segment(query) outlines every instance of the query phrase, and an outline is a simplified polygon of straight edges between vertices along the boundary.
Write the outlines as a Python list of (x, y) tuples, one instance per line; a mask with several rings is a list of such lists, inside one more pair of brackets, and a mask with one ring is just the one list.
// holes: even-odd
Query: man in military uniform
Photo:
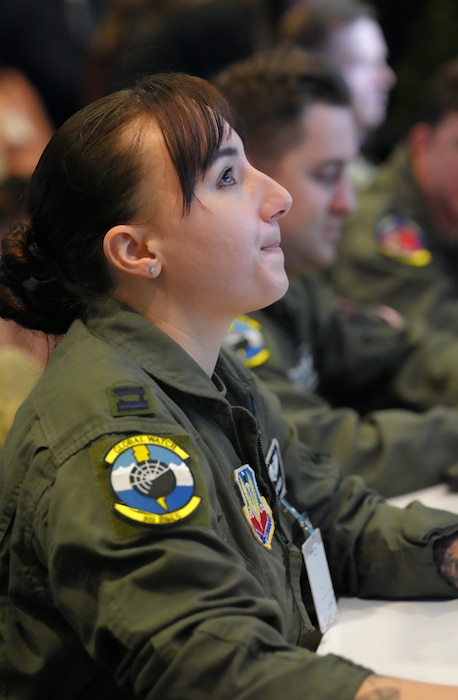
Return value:
[(374, 178), (377, 168), (374, 162), (373, 147), (373, 134), (385, 120), (389, 94), (397, 79), (387, 60), (388, 48), (374, 6), (360, 0), (310, 0), (306, 3), (294, 3), (284, 14), (279, 23), (279, 43), (299, 46), (306, 50), (318, 53), (330, 60), (340, 71), (350, 90), (353, 114), (356, 126), (360, 152), (351, 164), (350, 173), (354, 185), (358, 190), (366, 188)]
[(337, 251), (337, 258), (331, 272), (333, 281), (339, 291), (363, 302), (382, 302), (390, 305), (407, 316), (415, 315), (425, 318), (434, 326), (454, 332), (458, 331), (458, 151), (458, 60), (453, 60), (441, 68), (428, 89), (419, 117), (409, 131), (406, 141), (400, 144), (380, 171), (372, 186), (359, 196), (357, 212), (347, 220)]
[(287, 188), (294, 198), (291, 210), (281, 221), (282, 243), (290, 287), (284, 298), (264, 310), (237, 319), (226, 339), (280, 398), (284, 413), (297, 425), (302, 441), (337, 458), (347, 472), (357, 472), (387, 496), (429, 486), (442, 478), (447, 467), (457, 461), (457, 411), (452, 407), (457, 405), (457, 367), (458, 347), (452, 334), (432, 333), (421, 324), (406, 325), (399, 316), (391, 318), (386, 309), (369, 311), (336, 296), (316, 271), (331, 266), (342, 222), (356, 204), (346, 169), (358, 148), (347, 89), (341, 78), (323, 60), (296, 49), (288, 52), (271, 52), (234, 65), (218, 75), (217, 84), (242, 115), (248, 127), (250, 160)]

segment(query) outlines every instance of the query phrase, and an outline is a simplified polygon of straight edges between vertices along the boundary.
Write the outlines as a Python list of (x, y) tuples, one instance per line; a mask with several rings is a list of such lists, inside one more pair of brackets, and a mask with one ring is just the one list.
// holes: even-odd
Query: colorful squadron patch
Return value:
[(136, 435), (124, 439), (114, 445), (105, 456), (105, 462), (111, 467), (109, 476), (111, 487), (118, 500), (113, 506), (116, 512), (128, 519), (148, 525), (167, 525), (186, 518), (196, 510), (202, 499), (194, 495), (195, 484), (193, 474), (185, 461), (189, 458), (188, 454), (170, 439), (154, 435)]
[(256, 539), (264, 546), (268, 549), (271, 549), (271, 542), (275, 527), (272, 512), (265, 498), (260, 494), (253, 469), (248, 465), (243, 465), (234, 471), (234, 479), (239, 489), (244, 502), (243, 511), (244, 515), (247, 520)]
[(383, 217), (377, 224), (375, 233), (379, 243), (380, 251), (388, 257), (405, 264), (417, 267), (422, 267), (429, 264), (432, 257), (430, 251), (425, 247), (424, 234), (418, 225), (409, 218), (399, 214), (390, 214)]
[(261, 325), (254, 319), (247, 316), (241, 315), (234, 320), (229, 329), (226, 335), (225, 341), (228, 346), (240, 356), (245, 366), (250, 368), (259, 366), (265, 363), (270, 356), (270, 352), (265, 346), (264, 338), (261, 331)]

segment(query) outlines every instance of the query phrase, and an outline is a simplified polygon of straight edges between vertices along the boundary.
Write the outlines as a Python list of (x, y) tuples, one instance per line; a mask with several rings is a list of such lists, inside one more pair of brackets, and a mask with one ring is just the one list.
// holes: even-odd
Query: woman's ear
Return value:
[(117, 225), (109, 230), (105, 235), (103, 243), (104, 254), (110, 264), (117, 270), (125, 274), (143, 277), (157, 277), (160, 271), (160, 264), (150, 239), (146, 242), (144, 230), (140, 227), (132, 225)]

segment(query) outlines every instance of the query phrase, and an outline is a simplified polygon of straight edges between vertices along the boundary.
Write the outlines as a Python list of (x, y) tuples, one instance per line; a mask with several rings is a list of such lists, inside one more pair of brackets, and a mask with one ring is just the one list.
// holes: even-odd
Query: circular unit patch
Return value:
[(105, 462), (111, 467), (109, 477), (111, 487), (119, 502), (114, 502), (114, 509), (128, 519), (147, 524), (159, 525), (172, 523), (184, 519), (194, 512), (202, 500), (194, 495), (195, 483), (193, 474), (186, 461), (190, 456), (171, 439), (153, 435), (136, 435), (124, 439), (113, 446), (105, 456)]

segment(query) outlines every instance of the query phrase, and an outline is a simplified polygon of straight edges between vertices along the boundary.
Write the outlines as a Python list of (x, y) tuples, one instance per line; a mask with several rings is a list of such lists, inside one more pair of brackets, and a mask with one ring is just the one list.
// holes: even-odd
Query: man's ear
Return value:
[(160, 267), (157, 256), (150, 241), (146, 243), (144, 230), (140, 227), (132, 225), (117, 225), (109, 230), (105, 235), (103, 243), (103, 248), (105, 256), (110, 264), (117, 270), (122, 273), (136, 276), (151, 278), (151, 268), (155, 270), (154, 276), (158, 275), (160, 271)]
[(407, 138), (408, 146), (411, 157), (416, 157), (424, 153), (430, 142), (432, 137), (433, 131), (432, 127), (425, 123), (421, 122), (415, 124), (410, 130)]

